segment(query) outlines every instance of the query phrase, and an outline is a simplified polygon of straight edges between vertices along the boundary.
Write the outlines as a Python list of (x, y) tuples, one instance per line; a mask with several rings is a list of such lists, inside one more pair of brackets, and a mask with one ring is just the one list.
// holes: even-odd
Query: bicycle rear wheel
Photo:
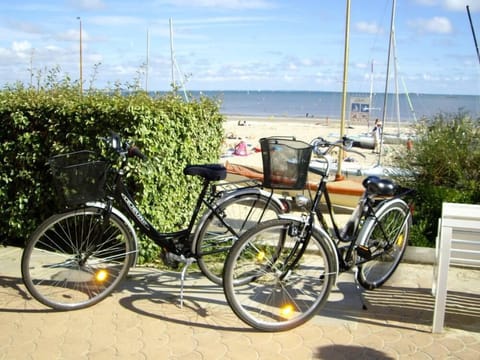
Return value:
[(258, 192), (240, 194), (225, 201), (219, 203), (215, 210), (210, 212), (207, 219), (201, 225), (195, 247), (195, 252), (198, 257), (198, 263), (199, 267), (205, 276), (213, 282), (219, 285), (222, 285), (222, 277), (223, 267), (230, 248), (240, 235), (260, 222), (277, 218), (282, 211), (278, 204), (265, 194)]
[(89, 207), (60, 214), (54, 215), (41, 224), (32, 235), (22, 254), (21, 267), (23, 280), (28, 290), (33, 297), (45, 305), (58, 310), (71, 310), (84, 308), (92, 305), (100, 301), (110, 294), (124, 277), (133, 263), (136, 248), (133, 234), (123, 221), (113, 213), (107, 215), (102, 207)]
[(408, 205), (402, 199), (394, 199), (383, 204), (375, 212), (377, 218), (371, 217), (366, 221), (359, 236), (359, 244), (364, 247), (368, 248), (371, 254), (371, 259), (358, 265), (357, 280), (364, 288), (371, 290), (379, 287), (385, 283), (393, 274), (401, 260), (405, 252), (409, 236), (412, 219)]
[(336, 279), (336, 272), (334, 264), (334, 256), (324, 238), (313, 234), (306, 247), (303, 236), (299, 236), (305, 224), (296, 220), (278, 219), (262, 223), (248, 231), (233, 245), (225, 264), (223, 280), (224, 290), (228, 303), (237, 316), (250, 326), (263, 331), (281, 331), (291, 329), (304, 323), (314, 316), (326, 302), (331, 288)]

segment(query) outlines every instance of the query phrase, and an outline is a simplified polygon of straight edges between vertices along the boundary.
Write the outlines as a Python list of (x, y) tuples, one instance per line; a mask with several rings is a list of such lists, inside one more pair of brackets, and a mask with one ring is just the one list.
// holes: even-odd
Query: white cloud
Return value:
[(27, 41), (14, 41), (12, 45), (12, 48), (14, 52), (18, 53), (22, 53), (27, 51), (31, 49), (32, 47), (32, 45)]
[(418, 32), (423, 33), (446, 34), (452, 33), (453, 29), (452, 25), (449, 19), (444, 17), (434, 17), (429, 19), (419, 19), (411, 21), (409, 24), (417, 30)]
[(134, 24), (140, 24), (146, 22), (138, 17), (128, 16), (94, 16), (88, 18), (89, 23), (105, 26), (122, 26)]
[(374, 34), (378, 34), (383, 32), (383, 29), (373, 22), (367, 22), (363, 21), (361, 22), (357, 22), (354, 26), (356, 30), (363, 33)]
[(417, 3), (421, 5), (432, 6), (436, 5), (439, 1), (440, 0), (416, 0)]
[(469, 5), (470, 11), (480, 11), (480, 1), (476, 0), (444, 0), (443, 2), (443, 6), (448, 9), (450, 10), (459, 11), (466, 11), (466, 6)]
[(85, 10), (97, 10), (104, 9), (106, 6), (103, 1), (104, 0), (71, 0), (70, 3), (76, 7)]
[(419, 5), (430, 6), (440, 6), (448, 10), (459, 11), (466, 11), (466, 7), (468, 4), (471, 12), (480, 11), (480, 1), (476, 0), (415, 0)]
[(176, 6), (200, 7), (209, 8), (217, 8), (234, 9), (238, 10), (243, 9), (267, 9), (275, 7), (273, 3), (267, 0), (166, 0), (161, 2)]

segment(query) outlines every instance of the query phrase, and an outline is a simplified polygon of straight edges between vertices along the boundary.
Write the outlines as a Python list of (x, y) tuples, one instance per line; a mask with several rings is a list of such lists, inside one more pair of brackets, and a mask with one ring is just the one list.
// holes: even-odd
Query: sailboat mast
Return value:
[(374, 70), (374, 60), (372, 59), (371, 63), (370, 82), (370, 86), (369, 105), (369, 110), (367, 122), (367, 130), (371, 129), (370, 128), (370, 119), (372, 111), (373, 99), (373, 90)]
[[(343, 83), (342, 90), (342, 101), (341, 114), (340, 135), (340, 139), (343, 139), (345, 132), (345, 122), (346, 108), (347, 88), (348, 70), (349, 48), (349, 38), (350, 16), (350, 5), (351, 1), (347, 0), (346, 5), (346, 22), (345, 33), (344, 56)], [(338, 163), (337, 170), (335, 178), (337, 180), (342, 180), (341, 167), (343, 159), (343, 151), (340, 149), (338, 156)]]
[(470, 10), (468, 5), (467, 4), (466, 8), (472, 33), (475, 46), (479, 62), (480, 64), (480, 54), (478, 46), (477, 41), (473, 24), (472, 19), (470, 14)]
[(170, 31), (170, 40), (171, 60), (171, 75), (172, 83), (172, 87), (174, 90), (176, 86), (175, 79), (175, 73), (174, 69), (175, 65), (174, 53), (173, 40), (173, 27), (172, 18), (169, 19)]
[(391, 33), (393, 46), (392, 48), (393, 52), (394, 63), (394, 67), (395, 89), (395, 100), (396, 106), (397, 126), (397, 135), (399, 138), (400, 134), (400, 103), (399, 98), (398, 79), (397, 58), (396, 52), (396, 48), (395, 27), (393, 23), (392, 26), (392, 35)]
[(147, 36), (146, 43), (147, 41), (146, 52), (146, 61), (145, 80), (145, 91), (148, 92), (148, 86), (149, 68), (149, 48), (150, 44), (149, 35), (149, 29), (147, 26)]
[(404, 88), (408, 103), (410, 111), (413, 117), (414, 122), (416, 123), (417, 121), (415, 110), (414, 111), (413, 105), (410, 98), (408, 90), (405, 83), (404, 79), (402, 77), (402, 83)]
[(389, 82), (390, 62), (391, 53), (392, 45), (392, 29), (394, 25), (395, 14), (396, 6), (396, 0), (393, 0), (392, 5), (389, 42), (388, 50), (387, 63), (386, 76), (384, 96), (384, 100), (382, 116), (382, 129), (380, 142), (378, 158), (377, 165), (380, 165), (382, 153), (383, 153), (383, 136), (385, 124), (386, 115), (387, 107), (387, 102)]

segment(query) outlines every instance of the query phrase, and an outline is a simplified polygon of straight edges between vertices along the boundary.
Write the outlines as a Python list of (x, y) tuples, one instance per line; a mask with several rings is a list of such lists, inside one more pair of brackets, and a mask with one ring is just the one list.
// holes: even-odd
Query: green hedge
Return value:
[(99, 148), (98, 138), (107, 135), (113, 130), (140, 147), (148, 159), (143, 162), (132, 160), (128, 177), (140, 208), (161, 231), (170, 231), (182, 227), (187, 223), (199, 184), (183, 175), (183, 169), (186, 164), (217, 162), (223, 135), (223, 119), (216, 100), (203, 97), (186, 103), (173, 93), (153, 96), (139, 91), (133, 93), (90, 91), (80, 96), (78, 87), (67, 83), (38, 89), (26, 88), (19, 84), (0, 91), (1, 148), (0, 157), (2, 164), (0, 171), (0, 200), (3, 212), (0, 221), (1, 240), (21, 244), (26, 240), (39, 223), (55, 211), (54, 193), (45, 163), (50, 156), (63, 152)]
[(412, 245), (434, 247), (438, 228), (438, 220), (441, 216), (442, 202), (480, 203), (480, 123), (479, 119), (474, 119), (467, 113), (461, 111), (453, 114), (440, 113), (433, 118), (420, 123), (416, 127), (417, 138), (412, 151), (406, 153), (399, 166), (409, 168), (414, 175), (414, 179), (406, 179), (407, 184), (417, 190), (411, 241)]

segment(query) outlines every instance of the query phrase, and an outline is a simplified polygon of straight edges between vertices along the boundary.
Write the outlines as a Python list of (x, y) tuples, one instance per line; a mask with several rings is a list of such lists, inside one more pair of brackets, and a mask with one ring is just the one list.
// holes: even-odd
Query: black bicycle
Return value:
[[(297, 206), (305, 210), (301, 216), (281, 215), (279, 219), (266, 221), (246, 231), (232, 247), (224, 266), (223, 282), (225, 295), (231, 308), (239, 318), (254, 328), (265, 331), (278, 331), (290, 329), (303, 324), (318, 312), (327, 301), (331, 288), (335, 283), (339, 272), (355, 269), (355, 279), (366, 289), (373, 289), (383, 285), (395, 271), (406, 249), (412, 221), (410, 206), (402, 198), (412, 191), (395, 185), (391, 180), (370, 176), (363, 181), (364, 191), (348, 222), (340, 229), (336, 224), (327, 184), (330, 166), (327, 154), (334, 146), (349, 151), (349, 141), (332, 143), (325, 141), (316, 144), (315, 152), (320, 156), (320, 166), (310, 166), (311, 145), (305, 143), (273, 138), (266, 138), (261, 140), (264, 169), (268, 163), (271, 170), (265, 172), (265, 176), (270, 176), (274, 182), (273, 187), (300, 189), (304, 187), (307, 169), (321, 176), (313, 201), (303, 195), (296, 197)], [(324, 198), (333, 228), (329, 226), (319, 206), (320, 198)]]
[(187, 228), (171, 233), (161, 233), (142, 215), (123, 180), (129, 157), (145, 158), (140, 149), (122, 141), (117, 134), (104, 139), (113, 155), (113, 161), (89, 151), (83, 151), (55, 156), (49, 160), (54, 181), (67, 210), (50, 217), (41, 224), (31, 236), (22, 254), (21, 267), (23, 280), (30, 294), (40, 302), (55, 309), (64, 310), (78, 309), (93, 305), (108, 296), (121, 281), (136, 262), (139, 249), (136, 233), (130, 219), (147, 236), (162, 248), (162, 262), (171, 267), (176, 267), (181, 263), (185, 265), (182, 274), (182, 290), (185, 271), (190, 264), (196, 262), (204, 274), (216, 284), (221, 284), (224, 260), (231, 246), (243, 232), (263, 220), (275, 218), (286, 210), (285, 204), (270, 192), (263, 190), (258, 183), (253, 184), (225, 183), (226, 169), (220, 164), (191, 165), (184, 168), (184, 175), (203, 178), (203, 185)]

